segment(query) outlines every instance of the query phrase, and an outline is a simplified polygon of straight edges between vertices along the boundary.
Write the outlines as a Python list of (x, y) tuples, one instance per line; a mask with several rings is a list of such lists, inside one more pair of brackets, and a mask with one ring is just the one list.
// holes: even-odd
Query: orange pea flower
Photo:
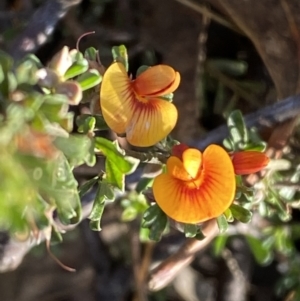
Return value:
[(202, 222), (220, 215), (230, 206), (233, 201), (236, 187), (235, 178), (235, 174), (240, 175), (255, 173), (267, 166), (269, 159), (264, 153), (253, 151), (244, 151), (233, 153), (230, 159), (229, 155), (222, 147), (215, 145), (211, 145), (202, 153), (196, 149), (190, 148), (184, 144), (180, 144), (173, 147), (172, 151), (172, 155), (167, 161), (167, 172), (156, 177), (153, 184), (153, 193), (157, 203), (166, 214), (178, 222), (189, 223), (197, 223)]
[(235, 174), (239, 175), (243, 175), (255, 173), (259, 171), (267, 166), (270, 160), (264, 153), (255, 151), (240, 151), (242, 152), (237, 152), (233, 153), (232, 157), (232, 161), (234, 166)]
[(124, 65), (118, 62), (114, 62), (106, 71), (103, 77), (100, 95), (100, 103), (104, 119), (110, 128), (118, 134), (126, 133), (126, 136), (129, 143), (135, 146), (144, 147), (152, 146), (161, 140), (169, 134), (175, 126), (178, 114), (175, 106), (171, 103), (159, 97), (171, 93), (176, 90), (180, 82), (180, 75), (172, 68), (166, 65), (159, 65), (149, 68), (138, 76), (135, 80), (131, 80), (128, 76)]
[(173, 219), (179, 222), (188, 223), (192, 224), (202, 222), (221, 215), (231, 204), (234, 198), (236, 187), (234, 168), (230, 157), (226, 151), (221, 147), (216, 145), (209, 145), (202, 154), (199, 150), (191, 148), (186, 149), (182, 148), (182, 152), (177, 152), (177, 156), (172, 156), (168, 159), (166, 164), (167, 172), (159, 175), (154, 179), (153, 186), (153, 192), (156, 202), (165, 213)]

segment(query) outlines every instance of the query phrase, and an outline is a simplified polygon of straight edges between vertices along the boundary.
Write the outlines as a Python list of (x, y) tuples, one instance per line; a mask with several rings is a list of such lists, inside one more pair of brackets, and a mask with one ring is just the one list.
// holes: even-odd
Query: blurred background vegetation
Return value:
[[(81, 0), (48, 0), (16, 0), (0, 2), (0, 47), (15, 59), (20, 59), (27, 53), (34, 53), (45, 66), (64, 45), (74, 49), (79, 36), (94, 30), (95, 34), (83, 38), (79, 45), (81, 52), (91, 46), (98, 49), (103, 66), (108, 66), (112, 61), (111, 46), (125, 44), (129, 54), (130, 72), (134, 73), (140, 65), (164, 63), (179, 71), (182, 79), (174, 101), (179, 111), (179, 120), (172, 136), (179, 141), (193, 145), (199, 145), (202, 135), (225, 123), (232, 109), (239, 109), (245, 114), (255, 111), (289, 96), (297, 95), (300, 90), (300, 3), (296, 0), (262, 0), (257, 2), (232, 0), (163, 0)], [(76, 268), (76, 274), (64, 270), (49, 256), (44, 243), (31, 249), (33, 243), (21, 235), (11, 238), (4, 232), (0, 234), (0, 258), (3, 272), (0, 276), (0, 301), (33, 301), (37, 300), (70, 301), (152, 300), (193, 301), (237, 301), (300, 300), (300, 290), (299, 165), (299, 130), (297, 117), (275, 125), (259, 128), (260, 135), (267, 142), (269, 154), (276, 159), (278, 172), (268, 180), (274, 189), (266, 191), (261, 187), (265, 182), (250, 178), (245, 179), (252, 185), (256, 182), (255, 191), (264, 195), (255, 199), (263, 201), (252, 204), (256, 211), (250, 224), (234, 224), (225, 235), (219, 237), (207, 248), (196, 255), (191, 265), (182, 269), (171, 285), (158, 292), (150, 292), (141, 296), (139, 285), (147, 282), (148, 268), (176, 252), (185, 240), (184, 235), (172, 229), (158, 244), (147, 241), (139, 242), (139, 221), (123, 222), (131, 219), (132, 209), (141, 210), (145, 208), (143, 199), (133, 193), (127, 197), (134, 205), (124, 214), (129, 203), (126, 198), (107, 207), (102, 220), (102, 232), (91, 231), (87, 220), (65, 234), (63, 243), (52, 247), (53, 252), (65, 265)], [(98, 174), (100, 170), (88, 168), (84, 165), (74, 171), (76, 180), (81, 184)], [(87, 112), (86, 107), (71, 107), (75, 116)], [(30, 250), (21, 263), (6, 254), (15, 254), (20, 259)], [(0, 178), (3, 188), (13, 184), (7, 179)], [(88, 204), (93, 197), (93, 191), (81, 201)], [(10, 165), (3, 155), (0, 159), (1, 167)], [(18, 115), (12, 112), (16, 120), (11, 126), (20, 125)], [(72, 189), (77, 185), (73, 182), (66, 180)], [(69, 111), (61, 118), (67, 122)], [(35, 37), (33, 45), (26, 37)], [(87, 141), (84, 151), (89, 152), (89, 146)]]

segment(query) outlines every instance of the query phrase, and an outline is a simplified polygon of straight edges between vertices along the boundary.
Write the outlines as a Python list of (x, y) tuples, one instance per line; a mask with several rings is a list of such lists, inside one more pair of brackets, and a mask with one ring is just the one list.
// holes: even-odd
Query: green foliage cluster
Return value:
[[(102, 79), (103, 68), (98, 59), (97, 51), (93, 48), (87, 49), (84, 53), (64, 47), (59, 53), (55, 55), (47, 67), (43, 66), (36, 56), (30, 55), (19, 62), (14, 62), (8, 54), (0, 52), (0, 228), (12, 232), (30, 233), (34, 231), (51, 230), (53, 240), (62, 240), (56, 221), (66, 225), (79, 223), (81, 219), (81, 198), (93, 188), (95, 193), (92, 211), (89, 216), (91, 229), (101, 231), (101, 218), (106, 204), (115, 200), (117, 192), (121, 192), (122, 220), (126, 222), (139, 218), (141, 222), (140, 240), (159, 240), (170, 227), (168, 218), (155, 203), (151, 190), (153, 177), (141, 177), (133, 191), (125, 192), (125, 177), (135, 171), (141, 162), (151, 162), (159, 158), (167, 158), (173, 145), (178, 143), (169, 137), (147, 151), (132, 152), (123, 150), (117, 143), (101, 137), (101, 132), (108, 129), (100, 113), (93, 109), (99, 98), (99, 85)], [(246, 187), (241, 176), (236, 176), (237, 188), (235, 201), (226, 212), (217, 219), (221, 235), (216, 238), (214, 245), (215, 254), (220, 255), (231, 235), (226, 232), (232, 222), (249, 223), (254, 213), (268, 221), (268, 226), (258, 235), (244, 234), (256, 260), (262, 264), (268, 264), (278, 253), (285, 257), (288, 265), (292, 267), (279, 284), (277, 293), (282, 294), (286, 291), (299, 286), (300, 268), (294, 263), (299, 261), (299, 253), (294, 245), (294, 240), (300, 238), (300, 227), (291, 222), (291, 213), (293, 208), (299, 208), (299, 190), (296, 186), (280, 185), (286, 183), (298, 183), (300, 175), (300, 163), (291, 165), (293, 158), (288, 153), (283, 160), (272, 162), (266, 176), (253, 188)], [(224, 140), (224, 146), (231, 152), (246, 150), (265, 151), (266, 145), (253, 129), (247, 129), (240, 111), (234, 111), (228, 117), (229, 137)], [(104, 167), (97, 175), (79, 187), (73, 172), (75, 168), (83, 164), (91, 167), (96, 164), (98, 158), (103, 159)], [(204, 239), (200, 225), (175, 225), (187, 237)], [(128, 55), (124, 46), (112, 48), (113, 60), (122, 62), (128, 69)], [(71, 108), (79, 105), (89, 105), (91, 114), (80, 114), (75, 120)], [(239, 64), (230, 71), (244, 72), (244, 64)], [(220, 68), (230, 68), (227, 62), (218, 62)], [(143, 72), (149, 66), (141, 66), (138, 73)], [(77, 127), (77, 133), (72, 129), (75, 122)]]

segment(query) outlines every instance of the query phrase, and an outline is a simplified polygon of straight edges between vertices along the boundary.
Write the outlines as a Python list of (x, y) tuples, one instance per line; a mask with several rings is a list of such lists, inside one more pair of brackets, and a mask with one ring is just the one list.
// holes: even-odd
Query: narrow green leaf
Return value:
[(99, 179), (99, 177), (97, 176), (85, 182), (79, 189), (79, 194), (80, 198), (84, 196), (96, 183)]
[(108, 130), (109, 128), (105, 122), (103, 116), (95, 114), (96, 115), (82, 114), (76, 118), (76, 122), (77, 126), (81, 129), (86, 121), (87, 118), (91, 118), (91, 117), (95, 119), (95, 130)]
[(138, 164), (138, 161), (129, 161), (129, 158), (127, 158), (122, 154), (120, 152), (117, 145), (111, 142), (111, 141), (101, 137), (96, 137), (95, 140), (95, 147), (102, 152), (111, 163), (115, 165), (122, 173), (127, 174), (128, 174), (134, 171)]
[(249, 223), (251, 220), (252, 216), (252, 212), (238, 205), (234, 204), (233, 203), (230, 207), (230, 210), (234, 218), (243, 223)]
[(105, 205), (105, 201), (112, 200), (114, 197), (110, 185), (108, 184), (104, 181), (100, 182), (99, 181), (99, 186), (97, 190), (92, 210), (89, 216), (90, 221), (91, 219), (90, 225), (91, 229), (96, 231), (100, 231), (102, 229), (101, 228), (100, 224)]
[(61, 233), (55, 229), (56, 228), (52, 226), (51, 235), (51, 239), (50, 241), (51, 245), (58, 244), (62, 242), (63, 241)]
[(153, 178), (143, 177), (142, 177), (138, 183), (136, 187), (136, 188), (137, 193), (140, 193), (147, 188), (152, 186), (153, 180), (154, 180)]
[(223, 213), (225, 217), (228, 222), (232, 222), (234, 219), (231, 211), (229, 207), (228, 209), (225, 209), (227, 210)]
[[(55, 146), (63, 152), (68, 159), (72, 167), (78, 166), (86, 162), (91, 167), (90, 163), (95, 163), (93, 159), (91, 162), (91, 147), (93, 148), (93, 141), (89, 137), (81, 135), (71, 135), (67, 138), (61, 137), (57, 137), (54, 142)], [(92, 157), (96, 157), (93, 153)]]
[(78, 132), (81, 133), (87, 134), (93, 132), (95, 128), (96, 123), (96, 119), (92, 116), (90, 115), (86, 115), (84, 119), (82, 118), (80, 121), (80, 126), (78, 128)]
[[(0, 90), (1, 94), (5, 97), (8, 97), (10, 92), (12, 91), (13, 85), (14, 84), (12, 78), (11, 78), (13, 75), (11, 71), (12, 70), (13, 62), (12, 58), (0, 50), (0, 62), (1, 70), (0, 75), (1, 73)], [(16, 79), (15, 82), (16, 84)]]
[(216, 237), (213, 243), (213, 253), (216, 257), (220, 256), (225, 247), (229, 237), (227, 236), (229, 235), (220, 235)]
[(220, 233), (223, 233), (227, 231), (228, 227), (228, 223), (225, 216), (224, 215), (223, 213), (222, 216), (221, 214), (218, 218), (217, 216), (217, 222)]
[(214, 67), (212, 68), (215, 68), (226, 74), (233, 76), (240, 76), (244, 75), (247, 71), (248, 70), (248, 66), (247, 62), (239, 60), (219, 59), (212, 59), (214, 60), (209, 60), (209, 62), (208, 63)]
[(163, 233), (166, 228), (168, 221), (167, 217), (163, 211), (161, 210), (157, 204), (155, 204), (151, 206), (144, 212), (143, 219), (141, 226), (143, 228), (149, 228), (149, 239), (156, 241), (160, 240)]
[(91, 220), (89, 224), (90, 225), (90, 229), (94, 231), (99, 231), (103, 230), (101, 229), (99, 220)]
[(272, 256), (269, 250), (264, 246), (262, 241), (259, 239), (255, 237), (248, 235), (245, 236), (245, 237), (248, 244), (251, 250), (254, 257), (259, 264), (268, 264), (272, 258)]
[(121, 218), (122, 221), (127, 222), (134, 220), (137, 216), (138, 212), (137, 211), (134, 207), (127, 207), (123, 212)]
[(95, 69), (91, 69), (79, 76), (76, 80), (79, 84), (83, 92), (84, 91), (90, 89), (100, 84), (102, 80), (102, 77), (99, 72)]
[(98, 60), (97, 59), (97, 55), (98, 51), (93, 47), (90, 47), (86, 49), (84, 53), (84, 57), (89, 60), (94, 61)]
[(64, 79), (67, 80), (75, 77), (81, 74), (82, 74), (88, 70), (89, 66), (88, 62), (86, 59), (82, 59), (75, 62), (71, 65), (65, 73), (64, 75)]
[(113, 164), (110, 160), (105, 160), (106, 181), (115, 187), (119, 189), (123, 192), (125, 187), (125, 177), (124, 173), (121, 172), (117, 166), (118, 165)]
[(127, 72), (128, 72), (128, 65), (129, 67), (128, 60), (128, 56), (126, 47), (123, 45), (119, 45), (121, 46), (116, 46), (112, 47), (112, 53), (114, 61), (115, 61), (119, 62), (123, 64)]
[(144, 65), (143, 65), (139, 67), (136, 73), (136, 77), (137, 77), (145, 71), (150, 68), (150, 66)]
[(38, 67), (35, 61), (29, 58), (27, 59), (22, 61), (17, 67), (15, 73), (18, 84), (27, 83), (28, 83), (31, 85), (32, 85), (36, 84), (38, 79), (36, 73), (38, 69)]
[(184, 224), (184, 232), (186, 237), (195, 237), (197, 235), (198, 231), (198, 226), (194, 224)]
[(229, 115), (227, 123), (229, 130), (230, 134), (234, 144), (235, 150), (242, 149), (243, 149), (245, 145), (248, 141), (248, 132), (241, 113), (239, 110), (235, 110)]
[(161, 209), (159, 208), (157, 204), (155, 204), (151, 206), (144, 212), (143, 218), (144, 220), (150, 222), (150, 221), (154, 221), (155, 218), (159, 213)]
[(234, 146), (231, 139), (230, 138), (226, 138), (223, 140), (223, 144), (226, 149), (230, 151), (232, 151), (234, 148)]
[(157, 216), (155, 223), (154, 222), (150, 228), (149, 237), (149, 238), (154, 241), (159, 241), (161, 238), (163, 233), (166, 228), (168, 220), (166, 215), (165, 214), (161, 214)]

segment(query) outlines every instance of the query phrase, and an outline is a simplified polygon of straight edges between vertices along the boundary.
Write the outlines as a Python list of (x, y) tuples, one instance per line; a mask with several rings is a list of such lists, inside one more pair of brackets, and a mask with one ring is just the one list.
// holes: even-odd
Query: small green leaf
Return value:
[(82, 74), (88, 70), (89, 66), (88, 62), (86, 59), (82, 59), (75, 62), (71, 65), (65, 73), (64, 75), (64, 79), (67, 80), (75, 77), (81, 74)]
[(226, 74), (233, 76), (240, 76), (244, 75), (247, 71), (248, 70), (248, 66), (247, 62), (239, 60), (219, 59), (208, 60), (208, 64), (212, 65), (212, 67), (217, 69)]
[(90, 156), (95, 157), (94, 153), (91, 154), (91, 147), (93, 153), (93, 141), (89, 137), (81, 135), (71, 135), (67, 138), (59, 137), (58, 136), (54, 142), (55, 146), (63, 152), (68, 159), (72, 167), (78, 166), (84, 163), (89, 164), (87, 165), (92, 166), (96, 162)]
[(144, 65), (143, 65), (139, 67), (136, 73), (136, 77), (137, 77), (145, 71), (150, 68), (150, 66)]
[(234, 218), (243, 223), (249, 223), (251, 220), (252, 216), (252, 212), (238, 205), (234, 204), (233, 203), (230, 207), (230, 210)]
[(167, 219), (166, 215), (159, 215), (161, 216), (157, 217), (156, 223), (155, 223), (150, 227), (149, 238), (154, 241), (158, 241), (161, 239), (162, 235), (166, 228), (168, 220)]
[(197, 225), (193, 224), (184, 224), (184, 232), (186, 237), (194, 237), (196, 236), (198, 232), (198, 228), (199, 228)]
[(121, 218), (122, 221), (126, 222), (134, 220), (137, 216), (138, 212), (137, 211), (134, 207), (127, 207), (123, 212)]
[(102, 77), (99, 72), (95, 69), (91, 69), (86, 72), (78, 77), (76, 81), (78, 82), (81, 87), (82, 91), (84, 91), (92, 88), (100, 84), (102, 80)]
[(259, 239), (255, 237), (248, 235), (245, 236), (245, 237), (248, 244), (254, 256), (254, 257), (259, 264), (268, 264), (272, 258), (272, 256), (269, 250), (264, 246), (262, 241)]
[(140, 193), (147, 188), (152, 186), (153, 180), (154, 180), (153, 178), (143, 177), (142, 177), (138, 183), (136, 187), (136, 188), (137, 193)]
[(217, 216), (217, 222), (220, 233), (223, 233), (227, 231), (228, 227), (228, 223), (225, 216), (224, 215), (223, 213), (222, 216), (221, 214), (218, 218)]
[(17, 67), (15, 73), (18, 84), (25, 83), (32, 85), (36, 84), (38, 79), (37, 76), (36, 71), (37, 73), (38, 67), (36, 61), (35, 61), (29, 57), (21, 62)]
[(51, 245), (58, 244), (62, 242), (63, 241), (62, 236), (60, 232), (56, 230), (56, 228), (52, 226), (51, 235), (51, 239), (50, 241)]
[(8, 90), (9, 92), (13, 92), (17, 87), (18, 84), (17, 79), (13, 72), (7, 72), (7, 76)]
[(105, 122), (103, 116), (95, 114), (96, 115), (82, 114), (76, 118), (76, 123), (81, 131), (84, 124), (85, 123), (87, 118), (91, 118), (91, 117), (95, 119), (95, 130), (108, 130), (109, 128)]
[(232, 151), (234, 148), (234, 146), (231, 139), (230, 138), (226, 138), (223, 140), (223, 144), (226, 149), (230, 151)]
[(79, 194), (80, 198), (84, 196), (97, 182), (99, 179), (99, 177), (97, 176), (85, 182), (79, 189)]
[(228, 222), (233, 222), (234, 219), (231, 211), (229, 207), (228, 209), (226, 209), (224, 213), (223, 213), (225, 217)]
[(232, 140), (234, 144), (234, 150), (244, 149), (245, 146), (248, 141), (248, 132), (241, 113), (239, 110), (235, 110), (229, 115), (227, 123), (228, 127)]
[(90, 47), (86, 49), (84, 53), (84, 57), (88, 60), (95, 61), (97, 60), (97, 55), (98, 51), (93, 47)]
[(78, 132), (81, 133), (87, 134), (93, 132), (95, 128), (96, 123), (96, 119), (92, 116), (90, 115), (86, 115), (85, 118), (82, 118), (80, 124), (78, 128)]
[(160, 240), (163, 233), (166, 228), (168, 221), (167, 217), (163, 211), (161, 210), (157, 204), (155, 204), (151, 206), (145, 211), (143, 218), (142, 225), (143, 228), (149, 228), (149, 239), (156, 241)]
[(127, 72), (128, 72), (128, 65), (129, 67), (128, 60), (128, 56), (126, 47), (123, 45), (119, 45), (121, 46), (116, 46), (112, 47), (112, 53), (114, 61), (115, 61), (119, 62), (123, 64)]
[(244, 149), (246, 151), (253, 151), (264, 152), (266, 148), (267, 144), (268, 143), (262, 142), (258, 144), (254, 144), (251, 142), (247, 144), (246, 145)]
[(113, 164), (124, 174), (128, 174), (133, 172), (136, 168), (139, 162), (136, 160), (131, 160), (120, 153), (120, 152), (117, 145), (113, 143), (109, 140), (101, 137), (96, 137), (95, 140), (95, 147), (103, 153), (109, 161)]
[(0, 92), (1, 92), (3, 96), (8, 97), (9, 93), (13, 90), (17, 83), (17, 82), (12, 72), (13, 66), (13, 59), (4, 52), (0, 50), (0, 65), (1, 69), (0, 74), (1, 79), (0, 84)]
[(110, 185), (104, 181), (100, 182), (99, 181), (99, 186), (97, 190), (92, 210), (89, 216), (90, 221), (91, 219), (90, 225), (91, 229), (96, 231), (100, 231), (102, 229), (101, 228), (100, 224), (105, 205), (105, 201), (112, 200), (114, 199), (114, 194), (112, 190)]
[(159, 208), (157, 204), (155, 204), (151, 206), (144, 212), (143, 218), (142, 227), (147, 227), (152, 224), (155, 220), (156, 216), (159, 214), (161, 209)]
[(125, 174), (121, 172), (119, 168), (109, 160), (105, 160), (106, 181), (109, 183), (113, 186), (119, 189), (123, 192), (125, 187)]

